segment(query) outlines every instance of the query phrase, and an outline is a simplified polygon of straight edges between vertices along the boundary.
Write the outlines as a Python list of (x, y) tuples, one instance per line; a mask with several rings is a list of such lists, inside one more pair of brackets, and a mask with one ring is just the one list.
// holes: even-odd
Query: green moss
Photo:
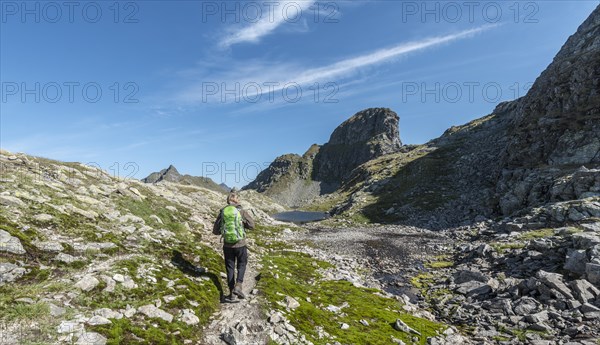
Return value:
[(270, 226), (261, 224), (257, 224), (255, 228), (251, 232), (248, 236), (254, 238), (254, 241), (257, 246), (273, 251), (278, 250), (282, 250), (291, 249), (291, 244), (287, 242), (281, 240), (281, 232), (289, 226)]
[(518, 238), (521, 240), (527, 241), (541, 238), (545, 238), (550, 237), (554, 235), (554, 229), (548, 228), (544, 229), (542, 229), (529, 231), (519, 234)]
[(493, 249), (497, 252), (502, 253), (508, 250), (515, 249), (521, 249), (525, 247), (525, 243), (515, 242), (509, 243), (505, 243), (495, 242), (497, 243), (492, 243), (490, 244)]
[(348, 193), (335, 193), (317, 199), (310, 204), (302, 207), (301, 209), (305, 211), (323, 212), (327, 212), (333, 209), (337, 205), (341, 203), (349, 197)]
[(20, 277), (20, 281), (28, 283), (34, 283), (43, 282), (47, 280), (50, 276), (52, 272), (48, 269), (40, 269), (38, 266), (34, 266), (30, 268), (30, 271), (21, 278)]
[(571, 235), (577, 233), (583, 232), (583, 229), (576, 227), (568, 227), (566, 233)]
[[(444, 329), (443, 325), (418, 318), (403, 312), (398, 301), (380, 296), (377, 290), (355, 287), (352, 283), (344, 281), (323, 281), (318, 269), (332, 267), (329, 263), (316, 260), (305, 254), (292, 251), (263, 258), (263, 270), (259, 286), (271, 308), (278, 309), (285, 313), (285, 309), (277, 302), (283, 302), (285, 295), (298, 299), (300, 306), (286, 314), (290, 323), (315, 344), (331, 343), (332, 339), (319, 339), (316, 327), (321, 327), (340, 343), (357, 344), (389, 344), (391, 335), (410, 343), (413, 336), (394, 330), (392, 326), (396, 319), (400, 319), (423, 334), (417, 343), (425, 344), (427, 338)], [(342, 306), (345, 302), (349, 305), (343, 308), (342, 313), (336, 314), (324, 309), (329, 305)], [(341, 323), (346, 323), (351, 326), (347, 331), (340, 328)], [(367, 320), (370, 326), (365, 326), (360, 323), (362, 319)]]
[(428, 287), (433, 281), (434, 276), (430, 273), (420, 273), (410, 279), (411, 283), (414, 287), (418, 289), (422, 289)]
[(500, 342), (510, 341), (511, 339), (510, 337), (504, 336), (500, 336), (498, 335), (491, 338), (494, 340)]
[[(166, 207), (171, 206), (176, 207), (175, 204), (163, 198), (157, 196), (147, 197), (142, 200), (137, 200), (133, 198), (124, 196), (114, 196), (113, 199), (118, 206), (130, 213), (143, 219), (147, 225), (157, 228), (164, 228), (177, 234), (185, 230), (185, 228)], [(180, 212), (180, 216), (185, 220), (189, 215), (189, 214)], [(161, 224), (150, 216), (155, 215), (163, 222)]]
[(2, 316), (2, 320), (7, 321), (17, 321), (34, 320), (38, 320), (43, 319), (49, 317), (49, 312), (50, 312), (48, 304), (41, 302), (31, 304), (27, 303), (15, 303), (10, 307), (5, 309)]
[(142, 325), (125, 318), (117, 320), (112, 320), (112, 324), (93, 327), (91, 329), (102, 334), (108, 338), (107, 344), (111, 345), (130, 344), (130, 343), (151, 345), (156, 344), (182, 344), (184, 340), (200, 341), (201, 333), (198, 327), (189, 326), (184, 323), (177, 321), (170, 323), (158, 319), (154, 319)]
[(434, 261), (432, 262), (426, 263), (426, 267), (434, 269), (444, 268), (448, 268), (453, 266), (455, 262), (451, 261)]
[(386, 214), (386, 210), (393, 207), (397, 209), (406, 206), (426, 211), (433, 211), (457, 197), (452, 191), (452, 181), (450, 177), (454, 168), (453, 163), (461, 144), (458, 139), (454, 144), (445, 145), (433, 151), (418, 149), (412, 151), (407, 154), (401, 153), (394, 155), (395, 159), (389, 162), (390, 168), (383, 166), (373, 166), (369, 171), (369, 175), (374, 175), (380, 170), (390, 170), (393, 174), (382, 188), (374, 193), (376, 200), (365, 206), (362, 213), (374, 222), (390, 222), (405, 219), (405, 213), (396, 213)]
[(28, 252), (35, 249), (32, 244), (32, 242), (36, 233), (33, 229), (27, 231), (23, 231), (19, 230), (19, 226), (6, 218), (2, 215), (0, 215), (0, 229), (7, 231), (10, 235), (18, 238), (21, 242), (21, 243)]
[[(222, 289), (218, 276), (223, 269), (223, 262), (221, 256), (210, 247), (195, 245), (189, 245), (184, 252), (186, 256), (195, 256), (199, 258), (202, 267), (207, 267), (212, 278), (207, 280), (195, 278), (178, 269), (160, 264), (174, 255), (171, 249), (153, 251), (157, 258), (141, 256), (128, 260), (121, 261), (115, 264), (116, 271), (127, 274), (135, 280), (138, 287), (127, 291), (119, 283), (112, 293), (97, 291), (93, 296), (82, 294), (77, 303), (91, 309), (107, 307), (113, 309), (125, 308), (128, 304), (134, 307), (151, 304), (167, 295), (178, 297), (170, 303), (164, 303), (162, 309), (174, 315), (184, 308), (193, 309), (200, 320), (201, 325), (206, 323), (211, 315), (219, 308)], [(105, 335), (111, 344), (127, 343), (132, 340), (131, 334), (143, 339), (142, 344), (153, 344), (182, 343), (184, 339), (199, 340), (202, 331), (197, 327), (191, 327), (175, 320), (171, 325), (160, 320), (152, 321), (160, 326), (156, 328), (146, 322), (139, 323), (135, 321), (123, 320), (106, 326), (98, 327), (97, 331)], [(147, 271), (150, 267), (158, 269), (152, 271), (151, 275), (156, 279), (156, 283), (149, 283), (139, 276), (142, 270)], [(168, 287), (168, 281), (173, 281), (173, 287)], [(190, 305), (192, 301), (196, 303), (197, 307)]]
[(371, 219), (361, 212), (355, 212), (350, 218), (351, 221), (356, 224), (368, 224), (372, 222)]

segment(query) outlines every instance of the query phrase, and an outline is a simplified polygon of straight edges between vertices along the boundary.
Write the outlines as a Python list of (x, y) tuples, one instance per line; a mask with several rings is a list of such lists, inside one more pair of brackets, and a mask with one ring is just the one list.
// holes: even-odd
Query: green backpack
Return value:
[(245, 233), (244, 229), (242, 216), (240, 211), (236, 206), (229, 205), (222, 209), (221, 213), (222, 217), (221, 228), (221, 234), (224, 239), (225, 243), (233, 244), (245, 238)]

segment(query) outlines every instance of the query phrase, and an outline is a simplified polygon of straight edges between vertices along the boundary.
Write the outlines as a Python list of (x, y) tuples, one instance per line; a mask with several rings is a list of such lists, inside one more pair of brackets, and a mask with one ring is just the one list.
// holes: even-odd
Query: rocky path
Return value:
[[(238, 299), (236, 303), (222, 303), (221, 310), (213, 315), (210, 322), (204, 330), (204, 338), (202, 344), (210, 345), (235, 344), (239, 344), (242, 339), (244, 345), (260, 345), (268, 343), (267, 321), (261, 309), (259, 298), (256, 293), (257, 276), (260, 269), (259, 259), (254, 253), (250, 253), (249, 260), (245, 276), (243, 291), (247, 298), (243, 300)], [(228, 293), (227, 288), (224, 287), (225, 293)]]
[[(285, 242), (298, 244), (297, 250), (307, 253), (316, 258), (335, 264), (335, 269), (324, 272), (326, 279), (351, 281), (361, 285), (385, 290), (391, 294), (414, 296), (411, 292), (411, 286), (408, 280), (428, 258), (445, 250), (448, 241), (445, 236), (425, 230), (411, 227), (387, 226), (363, 228), (357, 227), (338, 229), (330, 229), (314, 226), (297, 231), (287, 232), (284, 236)], [(246, 273), (244, 292), (247, 298), (236, 303), (223, 303), (220, 310), (214, 314), (204, 330), (203, 344), (215, 345), (230, 344), (258, 345), (267, 344), (274, 331), (274, 325), (268, 321), (269, 317), (265, 313), (260, 294), (256, 294), (256, 278), (260, 270), (260, 258), (257, 253), (251, 253)], [(303, 246), (307, 242), (313, 243), (309, 246)]]
[(408, 278), (422, 270), (424, 263), (437, 255), (448, 253), (450, 246), (450, 240), (444, 233), (430, 231), (414, 227), (402, 226), (355, 227), (331, 229), (319, 227), (318, 225), (313, 225), (304, 233), (297, 233), (293, 235), (294, 239), (301, 241), (311, 241), (322, 253), (335, 254), (355, 260), (358, 265), (370, 272), (374, 287), (381, 288), (390, 293), (397, 295), (405, 294), (412, 297), (414, 292)]

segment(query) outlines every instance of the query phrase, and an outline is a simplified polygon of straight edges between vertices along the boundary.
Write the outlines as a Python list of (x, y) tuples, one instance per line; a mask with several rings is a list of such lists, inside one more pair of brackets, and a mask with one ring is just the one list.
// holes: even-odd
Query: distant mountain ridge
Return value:
[(157, 183), (163, 181), (197, 186), (220, 192), (227, 192), (231, 189), (224, 184), (218, 184), (208, 177), (185, 175), (181, 175), (177, 169), (172, 164), (169, 167), (158, 172), (153, 172), (145, 178), (141, 179), (142, 182), (147, 183)]

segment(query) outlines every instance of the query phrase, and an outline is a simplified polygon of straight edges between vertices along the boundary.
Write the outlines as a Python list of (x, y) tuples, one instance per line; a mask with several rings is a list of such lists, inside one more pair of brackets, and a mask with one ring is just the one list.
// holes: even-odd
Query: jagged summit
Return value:
[(399, 134), (399, 118), (397, 114), (388, 108), (369, 108), (357, 113), (344, 122), (334, 130), (328, 143), (322, 146), (315, 158), (313, 176), (315, 180), (339, 184), (346, 178), (353, 169), (370, 160), (386, 154), (398, 152), (402, 146)]
[(260, 173), (254, 181), (247, 185), (244, 189), (252, 189), (265, 193), (281, 203), (290, 206), (300, 206), (309, 202), (319, 195), (330, 193), (337, 189), (355, 168), (368, 161), (387, 154), (398, 152), (402, 146), (399, 135), (399, 118), (397, 114), (388, 108), (370, 108), (358, 112), (340, 125), (333, 131), (328, 142), (321, 146), (314, 144), (301, 156), (297, 154), (288, 154), (277, 157), (269, 167)]
[(177, 182), (181, 179), (182, 175), (178, 171), (173, 165), (169, 165), (169, 167), (158, 172), (151, 173), (151, 174), (142, 180), (142, 182), (149, 183), (156, 183), (162, 181)]
[(158, 172), (154, 172), (145, 178), (140, 181), (147, 183), (157, 183), (163, 181), (173, 182), (176, 183), (194, 185), (221, 192), (228, 192), (230, 188), (215, 183), (212, 179), (206, 177), (198, 176), (185, 175), (181, 175), (174, 165), (169, 165), (169, 167)]

